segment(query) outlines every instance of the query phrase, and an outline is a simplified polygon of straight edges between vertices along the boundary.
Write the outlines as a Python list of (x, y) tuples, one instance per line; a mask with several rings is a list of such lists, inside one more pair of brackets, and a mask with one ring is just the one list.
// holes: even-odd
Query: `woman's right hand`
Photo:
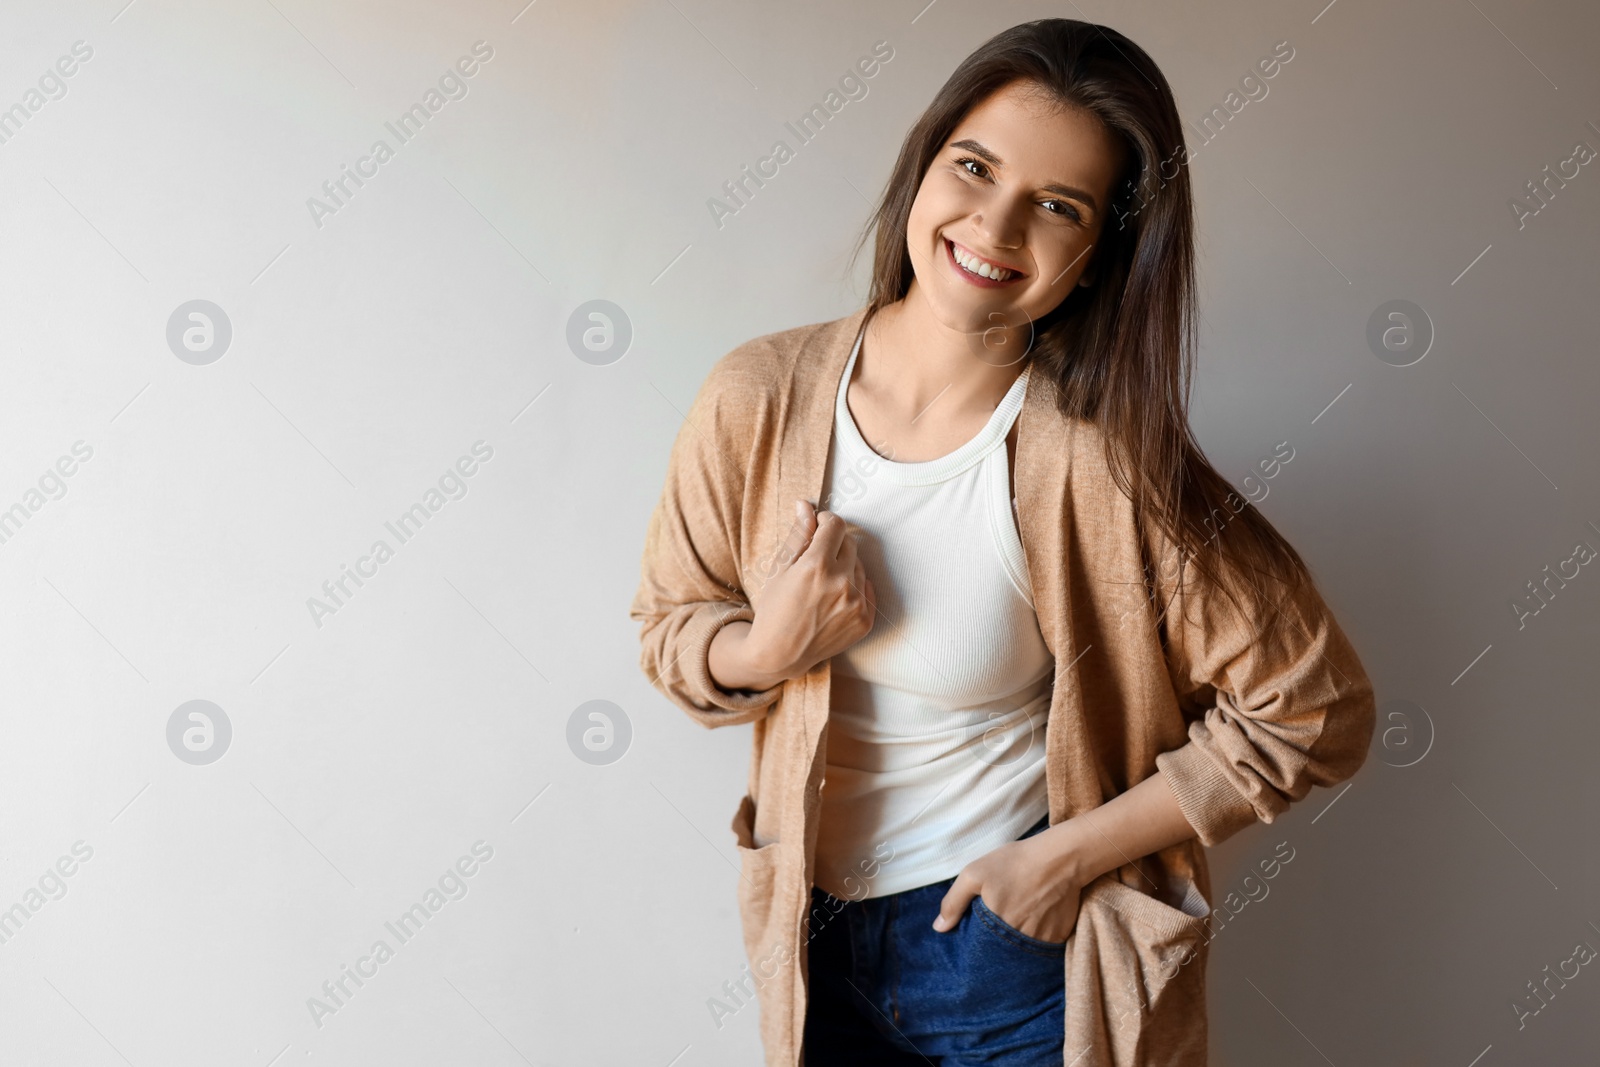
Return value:
[(808, 501), (796, 501), (797, 551), (767, 583), (753, 622), (728, 624), (712, 642), (710, 667), (713, 679), (724, 688), (764, 689), (807, 672), (820, 662), (847, 649), (871, 631), (876, 611), (875, 591), (858, 556), (855, 538), (839, 515), (828, 511), (816, 512)]

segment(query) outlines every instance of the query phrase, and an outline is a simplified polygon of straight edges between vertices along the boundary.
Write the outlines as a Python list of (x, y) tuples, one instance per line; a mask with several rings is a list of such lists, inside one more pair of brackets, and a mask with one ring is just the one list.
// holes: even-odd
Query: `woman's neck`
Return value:
[(950, 328), (937, 319), (914, 282), (904, 298), (879, 310), (869, 318), (854, 377), (876, 396), (892, 399), (893, 407), (913, 418), (926, 410), (931, 418), (937, 409), (943, 420), (991, 414), (1027, 364), (1026, 348), (1031, 339), (1027, 327), (1003, 331), (977, 329), (971, 332)]

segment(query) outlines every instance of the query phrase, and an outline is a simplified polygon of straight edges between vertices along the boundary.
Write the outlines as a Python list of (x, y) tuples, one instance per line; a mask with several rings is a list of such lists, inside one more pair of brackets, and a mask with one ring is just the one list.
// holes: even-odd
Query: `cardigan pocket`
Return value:
[(1142, 970), (1154, 968), (1157, 980), (1149, 991), (1152, 997), (1176, 974), (1177, 969), (1205, 938), (1205, 925), (1211, 914), (1210, 906), (1193, 881), (1182, 881), (1183, 892), (1178, 907), (1123, 882), (1111, 872), (1087, 886), (1079, 905), (1092, 899), (1094, 907), (1103, 907), (1115, 916), (1139, 953)]
[(764, 979), (772, 976), (770, 969), (793, 962), (782, 957), (788, 955), (788, 944), (782, 939), (774, 940), (769, 929), (774, 895), (774, 887), (782, 842), (776, 840), (756, 848), (753, 834), (755, 807), (753, 799), (747, 794), (742, 798), (730, 825), (735, 835), (740, 874), (737, 897), (746, 952), (752, 968)]
[[(1070, 1043), (1081, 1046), (1096, 1042), (1099, 1033), (1107, 1043), (1107, 1065), (1201, 1062), (1166, 1058), (1150, 1043), (1173, 1041), (1172, 1025), (1193, 1027), (1196, 1021), (1187, 1017), (1203, 1004), (1204, 967), (1184, 968), (1203, 953), (1209, 905), (1193, 881), (1183, 880), (1177, 907), (1121, 881), (1114, 870), (1094, 880), (1082, 890), (1078, 921), (1068, 945), (1065, 979), (1069, 997), (1067, 1028)], [(1183, 1055), (1195, 1055), (1187, 1047)]]

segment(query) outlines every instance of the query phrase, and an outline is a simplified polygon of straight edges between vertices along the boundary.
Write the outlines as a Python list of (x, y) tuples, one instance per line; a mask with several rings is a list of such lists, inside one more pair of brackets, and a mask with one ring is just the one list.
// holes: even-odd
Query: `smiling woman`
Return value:
[[(740, 858), (739, 907), (749, 959), (782, 961), (757, 988), (768, 1067), (922, 1064), (1205, 1067), (1205, 921), (1212, 911), (1205, 850), (1361, 766), (1376, 723), (1371, 683), (1296, 552), (1204, 458), (1187, 425), (1187, 385), (1193, 358), (1194, 224), (1186, 169), (1134, 216), (1118, 191), (1144, 188), (1184, 139), (1171, 92), (1159, 68), (1139, 46), (1109, 27), (1053, 18), (1016, 26), (985, 43), (961, 64), (909, 131), (862, 242), (876, 234), (870, 299), (850, 315), (749, 340), (714, 366), (679, 432), (649, 531), (632, 617), (641, 622), (641, 669), (661, 691), (706, 727), (755, 722), (750, 785), (731, 822)], [(862, 887), (850, 863), (882, 844), (895, 856)]]

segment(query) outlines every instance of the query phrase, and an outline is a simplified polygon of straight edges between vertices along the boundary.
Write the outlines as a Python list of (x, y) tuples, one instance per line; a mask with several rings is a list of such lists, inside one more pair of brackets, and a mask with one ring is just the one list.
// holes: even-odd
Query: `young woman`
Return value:
[(633, 617), (643, 623), (641, 666), (659, 689), (706, 727), (755, 723), (749, 790), (731, 821), (742, 865), (738, 895), (750, 968), (738, 991), (759, 1000), (767, 1064), (1205, 1065), (1204, 966), (1214, 916), (1203, 849), (1356, 772), (1373, 733), (1373, 689), (1296, 551), (1206, 462), (1186, 423), (1193, 340), (1193, 217), (1181, 126), (1166, 79), (1142, 49), (1112, 29), (1059, 18), (1019, 25), (991, 39), (963, 62), (909, 132), (874, 219), (876, 256), (868, 305), (844, 318), (745, 342), (715, 365), (677, 438), (649, 533)]

